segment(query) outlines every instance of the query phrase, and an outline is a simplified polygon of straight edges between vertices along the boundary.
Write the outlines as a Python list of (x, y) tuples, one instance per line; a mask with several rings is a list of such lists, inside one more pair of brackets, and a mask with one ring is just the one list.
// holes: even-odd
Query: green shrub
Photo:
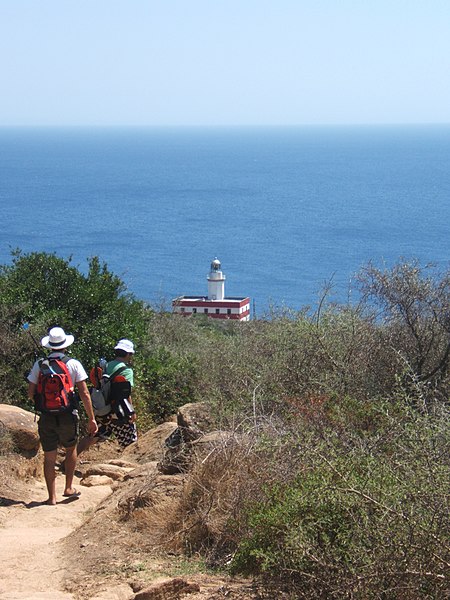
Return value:
[(141, 362), (142, 367), (138, 386), (140, 390), (145, 389), (146, 410), (156, 422), (161, 422), (174, 415), (180, 406), (197, 400), (196, 389), (196, 370), (194, 360), (174, 356), (169, 352), (161, 349)]
[[(41, 357), (44, 351), (37, 348), (29, 334), (33, 336), (39, 347), (39, 341), (51, 326), (58, 324), (75, 336), (76, 342), (73, 348), (73, 355), (80, 360), (88, 371), (101, 356), (112, 357), (113, 348), (118, 338), (127, 337), (135, 340), (138, 352), (146, 336), (151, 312), (145, 305), (126, 292), (124, 284), (94, 257), (89, 262), (88, 274), (84, 274), (71, 264), (71, 259), (65, 260), (53, 254), (39, 253), (23, 254), (19, 251), (14, 251), (12, 265), (0, 267), (0, 312), (5, 317), (0, 328), (0, 346), (5, 354), (0, 359), (0, 378), (5, 382), (3, 393), (14, 403), (21, 404), (26, 396), (24, 375), (30, 368), (37, 355)], [(28, 334), (20, 328), (24, 322), (30, 322), (31, 326)]]
[(246, 529), (240, 526), (241, 539), (231, 566), (232, 572), (260, 577), (268, 583), (280, 585), (299, 598), (335, 597), (340, 598), (444, 598), (448, 587), (447, 572), (450, 556), (448, 509), (450, 440), (447, 413), (426, 417), (406, 413), (401, 408), (394, 420), (384, 413), (384, 425), (366, 433), (352, 431), (351, 424), (337, 436), (333, 430), (323, 431), (320, 437), (315, 437), (308, 428), (300, 432), (294, 443), (292, 434), (289, 446), (278, 457), (278, 462), (283, 457), (292, 464), (292, 444), (296, 445), (296, 475), (290, 480), (283, 480), (266, 491), (265, 499), (247, 506)]
[(194, 318), (154, 311), (127, 293), (123, 283), (95, 258), (90, 260), (87, 274), (55, 254), (15, 252), (12, 265), (0, 268), (0, 381), (3, 402), (26, 405), (24, 372), (32, 365), (35, 351), (31, 337), (20, 328), (24, 321), (31, 322), (31, 332), (38, 341), (51, 325), (58, 324), (77, 337), (73, 352), (89, 369), (102, 354), (110, 359), (114, 343), (121, 337), (130, 337), (136, 343), (134, 400), (141, 432), (175, 413), (179, 405), (200, 400), (209, 402), (219, 426), (233, 433), (193, 469), (172, 523), (171, 539), (177, 539), (181, 548), (206, 555), (214, 565), (229, 563), (233, 572), (242, 572), (262, 579), (275, 598), (280, 588), (293, 598), (440, 599), (446, 597), (449, 565), (449, 435), (447, 406), (449, 395), (449, 273), (438, 274), (413, 262), (382, 271), (370, 265), (360, 275), (362, 298), (357, 306), (320, 305), (315, 314), (285, 310), (247, 323)]
[(422, 266), (418, 260), (400, 261), (391, 268), (380, 269), (369, 263), (361, 272), (358, 277), (365, 305), (374, 308), (377, 312), (377, 322), (384, 341), (384, 347), (391, 350), (390, 354), (395, 365), (396, 373), (402, 376), (399, 380), (412, 398), (419, 389), (417, 383), (421, 384), (419, 397), (414, 398), (416, 404), (425, 407), (434, 402), (437, 397), (441, 401), (448, 401), (450, 362), (450, 271), (439, 271), (433, 264)]

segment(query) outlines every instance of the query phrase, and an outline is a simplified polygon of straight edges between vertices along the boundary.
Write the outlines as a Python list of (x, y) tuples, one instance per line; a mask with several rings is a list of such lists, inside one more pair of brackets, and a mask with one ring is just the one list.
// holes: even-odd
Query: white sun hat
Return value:
[(119, 340), (114, 349), (117, 350), (119, 349), (124, 351), (130, 354), (134, 354), (135, 353), (134, 346), (133, 342), (127, 339), (123, 339)]
[(74, 336), (66, 334), (61, 327), (54, 327), (49, 331), (49, 335), (43, 337), (41, 341), (41, 345), (46, 348), (57, 350), (63, 349), (73, 344), (74, 340)]

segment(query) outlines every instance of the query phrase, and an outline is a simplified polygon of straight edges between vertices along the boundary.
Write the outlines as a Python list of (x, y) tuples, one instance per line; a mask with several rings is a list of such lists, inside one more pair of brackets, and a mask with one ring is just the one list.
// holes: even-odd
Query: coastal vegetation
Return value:
[(208, 402), (218, 428), (229, 433), (228, 443), (218, 445), (216, 452), (195, 467), (179, 501), (170, 510), (161, 540), (167, 549), (203, 558), (210, 567), (253, 577), (265, 586), (291, 598), (438, 599), (448, 597), (450, 564), (449, 490), (450, 486), (449, 386), (450, 382), (450, 272), (413, 261), (400, 261), (390, 269), (367, 264), (358, 275), (359, 296), (356, 304), (337, 305), (329, 302), (325, 293), (318, 307), (293, 310), (272, 311), (247, 323), (214, 320), (200, 315), (188, 318), (151, 307), (128, 293), (122, 281), (95, 257), (89, 260), (85, 274), (68, 259), (45, 253), (25, 254), (16, 249), (11, 264), (0, 267), (0, 377), (1, 401), (27, 408), (25, 376), (39, 350), (36, 345), (50, 326), (58, 324), (76, 336), (73, 353), (89, 369), (102, 356), (109, 358), (115, 340), (129, 336), (136, 343), (134, 399), (142, 432), (165, 420), (186, 402)]

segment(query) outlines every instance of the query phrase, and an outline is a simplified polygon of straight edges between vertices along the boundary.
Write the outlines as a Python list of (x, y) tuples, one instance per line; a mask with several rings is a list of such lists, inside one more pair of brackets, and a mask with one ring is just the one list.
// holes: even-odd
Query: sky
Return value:
[(200, 126), (431, 123), (450, 123), (450, 1), (444, 0), (195, 0), (0, 0), (0, 126)]

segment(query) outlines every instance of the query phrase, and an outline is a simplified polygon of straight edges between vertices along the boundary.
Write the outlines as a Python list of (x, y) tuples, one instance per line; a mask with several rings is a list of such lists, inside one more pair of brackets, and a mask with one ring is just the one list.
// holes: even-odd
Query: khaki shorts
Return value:
[(67, 448), (73, 447), (77, 443), (79, 434), (79, 419), (78, 414), (71, 412), (56, 414), (49, 414), (45, 413), (41, 414), (38, 424), (38, 430), (41, 443), (44, 452), (54, 451), (60, 446)]

